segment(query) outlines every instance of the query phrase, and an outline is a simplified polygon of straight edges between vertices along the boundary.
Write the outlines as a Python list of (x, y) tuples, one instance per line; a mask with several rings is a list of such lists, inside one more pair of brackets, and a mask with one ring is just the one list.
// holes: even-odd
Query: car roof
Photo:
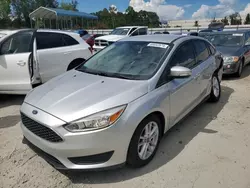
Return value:
[(0, 30), (1, 35), (2, 34), (9, 35), (16, 33), (20, 31), (23, 31), (27, 29), (19, 29), (17, 30)]
[(148, 28), (148, 26), (125, 26), (121, 27), (116, 27), (119, 28), (136, 28), (134, 27), (139, 28)]
[(250, 30), (232, 30), (228, 31), (224, 31), (212, 32), (206, 32), (208, 33), (204, 32), (200, 33), (201, 34), (208, 35), (212, 35), (227, 34), (238, 33), (243, 34), (247, 32), (250, 32)]
[(79, 36), (79, 34), (75, 32), (70, 30), (70, 31), (61, 30), (51, 29), (39, 29), (36, 31), (41, 32), (49, 32), (58, 33), (71, 35), (75, 36)]
[(120, 40), (121, 41), (142, 41), (155, 42), (166, 43), (170, 43), (177, 39), (184, 37), (180, 35), (176, 35), (168, 34), (169, 35), (163, 34), (156, 34), (154, 35), (142, 35), (138, 36), (128, 37), (125, 38)]

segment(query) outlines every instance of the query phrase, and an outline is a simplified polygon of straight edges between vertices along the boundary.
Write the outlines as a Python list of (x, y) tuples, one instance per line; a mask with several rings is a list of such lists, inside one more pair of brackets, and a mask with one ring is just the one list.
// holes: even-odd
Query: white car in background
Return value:
[(46, 82), (52, 78), (78, 66), (92, 55), (89, 45), (77, 34), (73, 32), (54, 30), (38, 30), (26, 29), (24, 30), (8, 31), (6, 30), (0, 31), (0, 93), (11, 94), (25, 94), (35, 86)]
[(101, 50), (107, 46), (114, 43), (115, 42), (129, 36), (146, 35), (148, 34), (148, 27), (146, 26), (126, 26), (124, 27), (119, 27), (115, 29), (108, 35), (102, 36), (95, 39), (94, 51), (97, 52)]

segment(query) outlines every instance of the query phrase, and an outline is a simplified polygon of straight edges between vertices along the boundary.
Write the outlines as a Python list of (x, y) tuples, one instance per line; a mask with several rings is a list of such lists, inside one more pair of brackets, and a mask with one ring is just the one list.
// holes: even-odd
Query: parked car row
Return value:
[[(4, 72), (2, 79), (2, 93), (25, 93), (30, 89), (21, 107), (21, 126), (24, 137), (29, 145), (55, 167), (61, 169), (94, 169), (114, 167), (125, 164), (135, 168), (147, 165), (153, 158), (158, 148), (163, 135), (201, 103), (205, 101), (218, 102), (221, 95), (221, 82), (223, 73), (239, 73), (239, 69), (250, 62), (250, 53), (249, 44), (250, 36), (249, 31), (202, 33), (201, 37), (189, 35), (178, 35), (164, 34), (146, 35), (147, 27), (122, 27), (114, 30), (111, 35), (106, 36), (101, 39), (97, 37), (95, 43), (102, 44), (105, 38), (106, 45), (100, 46), (101, 51), (92, 56), (90, 47), (81, 37), (79, 33), (48, 30), (21, 30), (11, 34), (4, 34), (0, 40), (0, 78)], [(3, 71), (11, 70), (8, 67), (13, 67), (9, 74)], [(226, 56), (225, 48), (230, 51)], [(34, 85), (43, 84), (33, 89)], [(233, 71), (228, 72), (229, 65)], [(11, 71), (16, 75), (9, 76)]]

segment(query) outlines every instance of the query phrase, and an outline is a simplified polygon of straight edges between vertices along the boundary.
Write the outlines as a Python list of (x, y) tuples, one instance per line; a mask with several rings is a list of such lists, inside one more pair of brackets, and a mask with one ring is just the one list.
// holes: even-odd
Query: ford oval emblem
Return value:
[(34, 115), (38, 114), (38, 111), (37, 110), (33, 110), (32, 112)]

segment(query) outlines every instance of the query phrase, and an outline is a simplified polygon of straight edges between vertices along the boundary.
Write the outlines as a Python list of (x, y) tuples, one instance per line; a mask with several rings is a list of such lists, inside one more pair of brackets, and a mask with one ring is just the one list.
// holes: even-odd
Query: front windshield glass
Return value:
[(168, 44), (150, 42), (134, 41), (121, 41), (113, 44), (107, 47), (92, 57), (85, 63), (81, 66), (76, 69), (79, 71), (104, 76), (111, 77), (115, 77), (124, 79), (139, 80), (143, 80), (148, 79), (153, 76), (161, 65), (163, 61), (163, 57), (167, 52), (169, 48)]
[(128, 28), (118, 28), (116, 29), (115, 29), (109, 34), (114, 35), (127, 35), (130, 29)]
[(210, 41), (213, 45), (218, 46), (226, 46), (230, 47), (237, 46), (241, 46), (243, 44), (244, 36), (242, 33), (238, 33), (234, 34), (233, 33), (231, 34), (217, 34), (211, 35), (213, 34), (207, 35), (202, 35), (202, 37), (203, 37)]

